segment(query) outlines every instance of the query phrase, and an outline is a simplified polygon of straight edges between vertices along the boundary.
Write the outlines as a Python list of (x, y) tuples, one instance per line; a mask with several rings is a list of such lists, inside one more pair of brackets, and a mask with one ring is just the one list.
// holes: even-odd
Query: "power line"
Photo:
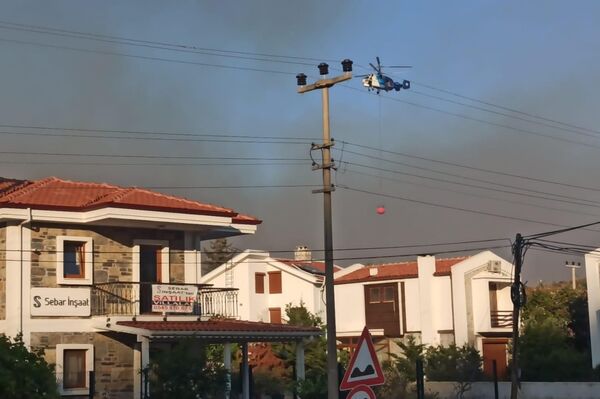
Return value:
[[(532, 219), (518, 217), (471, 209), (447, 205), (398, 196), (370, 191), (351, 187), (342, 185), (339, 185), (340, 188), (351, 191), (387, 198), (395, 199), (413, 203), (454, 210), (470, 213), (506, 219), (539, 224), (563, 227), (565, 225)], [(583, 228), (583, 230), (590, 231), (597, 233), (600, 232), (600, 230), (587, 229)]]
[(563, 122), (558, 120), (545, 117), (531, 113), (521, 111), (517, 109), (495, 104), (491, 102), (460, 94), (456, 92), (443, 89), (430, 85), (424, 83), (411, 81), (411, 83), (416, 84), (430, 89), (457, 97), (465, 99), (507, 111), (530, 117), (562, 125), (571, 128), (589, 132), (592, 133), (600, 134), (600, 131)]
[(190, 61), (175, 59), (151, 56), (136, 55), (111, 51), (86, 49), (75, 47), (34, 42), (12, 39), (0, 38), (1, 42), (20, 44), (28, 45), (32, 46), (59, 49), (77, 52), (91, 53), (116, 56), (154, 61), (168, 62), (180, 64), (210, 67), (257, 72), (269, 73), (270, 74), (291, 75), (295, 76), (295, 73), (283, 71), (258, 68), (227, 65)]
[[(477, 244), (491, 243), (501, 241), (506, 241), (510, 243), (510, 238), (496, 238), (442, 242), (438, 242), (423, 244), (410, 244), (383, 246), (346, 247), (335, 248), (334, 250), (340, 252), (362, 251), (383, 250), (398, 249), (421, 248), (447, 246), (454, 245)], [(53, 254), (58, 253), (64, 253), (64, 251), (47, 249), (32, 249), (28, 250), (24, 249), (0, 249), (0, 252), (4, 252), (47, 253)], [(206, 253), (225, 254), (231, 254), (235, 256), (247, 252), (246, 251), (202, 251)], [(99, 251), (95, 250), (93, 254), (127, 254), (131, 253), (132, 249), (125, 251)], [(295, 249), (268, 249), (260, 252), (275, 253), (294, 253)], [(311, 249), (310, 252), (324, 252), (324, 249)], [(284, 259), (287, 260), (294, 260), (292, 259)]]
[(453, 100), (437, 96), (411, 89), (409, 92), (410, 93), (426, 97), (469, 108), (489, 113), (522, 121), (529, 123), (560, 130), (587, 137), (598, 139), (600, 138), (597, 134), (586, 133), (575, 130), (553, 125), (552, 124), (528, 119), (502, 112), (492, 110), (458, 101)]
[(538, 233), (532, 235), (524, 236), (525, 239), (539, 239), (541, 238), (564, 233), (576, 230), (584, 229), (584, 228), (600, 224), (600, 220), (595, 222), (593, 222), (579, 225), (551, 231)]
[[(600, 202), (592, 201), (569, 196), (544, 192), (536, 190), (526, 189), (514, 186), (507, 186), (521, 191), (512, 191), (473, 184), (453, 181), (444, 179), (399, 171), (391, 169), (381, 168), (347, 161), (343, 161), (343, 163), (363, 168), (383, 171), (396, 174), (414, 177), (434, 181), (468, 187), (504, 193), (508, 194), (540, 199), (577, 205), (597, 208)], [(526, 191), (543, 194), (544, 195), (529, 194), (522, 191)], [(567, 199), (551, 198), (547, 196), (553, 196)], [(501, 185), (499, 183), (487, 182), (489, 184)], [(584, 201), (590, 203), (579, 202), (577, 201)]]
[(382, 94), (374, 94), (346, 85), (342, 85), (342, 87), (369, 95), (377, 95), (381, 96), (385, 99), (406, 104), (411, 106), (436, 112), (447, 115), (453, 116), (459, 118), (509, 130), (534, 136), (541, 137), (568, 143), (587, 147), (600, 148), (600, 145), (593, 144), (556, 136), (508, 125), (477, 118), (462, 114), (456, 113), (439, 108), (409, 101), (398, 98), (389, 97)]
[(200, 142), (229, 143), (268, 144), (302, 145), (308, 145), (310, 141), (290, 141), (283, 139), (278, 139), (274, 140), (270, 139), (253, 139), (203, 138), (186, 138), (142, 137), (120, 136), (89, 135), (58, 133), (60, 134), (50, 133), (14, 132), (4, 131), (0, 131), (0, 135), (28, 136), (45, 137), (91, 138), (96, 139), (114, 139), (123, 140), (146, 141), (158, 141), (181, 142)]
[[(372, 259), (392, 258), (413, 257), (423, 256), (424, 252), (420, 252), (416, 253), (404, 253), (398, 254), (376, 255), (355, 256), (339, 257), (334, 258), (334, 261), (363, 260)], [(509, 248), (509, 245), (503, 245), (489, 246), (454, 249), (443, 249), (435, 251), (427, 251), (425, 255), (436, 255), (456, 253), (461, 253), (494, 249)], [(56, 264), (56, 259), (33, 259), (26, 262), (42, 264), (46, 263)], [(135, 265), (134, 261), (126, 260), (114, 260), (113, 263), (121, 265)], [(196, 265), (196, 262), (173, 262), (173, 264), (181, 265), (192, 264)], [(263, 263), (263, 261), (248, 259), (244, 263)], [(290, 261), (300, 263), (307, 262), (290, 259), (284, 259), (284, 261)], [(322, 258), (317, 260), (312, 260), (309, 262), (316, 262), (323, 263)]]
[[(59, 36), (97, 41), (172, 51), (222, 57), (226, 57), (266, 62), (281, 63), (307, 66), (312, 64), (299, 60), (319, 62), (325, 60), (329, 62), (336, 62), (339, 60), (284, 55), (269, 53), (261, 53), (245, 51), (228, 50), (170, 43), (166, 42), (137, 39), (113, 35), (98, 34), (29, 24), (16, 23), (8, 21), (0, 21), (0, 28)], [(471, 97), (423, 83), (413, 81), (413, 83), (430, 89), (464, 99), (532, 118), (557, 124), (574, 129), (600, 134), (600, 131), (578, 126), (541, 116)], [(495, 111), (413, 90), (413, 93), (475, 109), (546, 126), (574, 133), (581, 134), (575, 131), (518, 117), (508, 114)], [(368, 68), (357, 64), (357, 67)], [(263, 57), (269, 58), (256, 58)]]
[[(110, 40), (111, 43), (119, 43), (129, 45), (141, 45), (164, 46), (152, 48), (163, 48), (167, 50), (204, 54), (209, 55), (224, 56), (227, 54), (234, 54), (244, 56), (254, 56), (274, 58), (279, 58), (291, 60), (308, 60), (316, 62), (328, 61), (329, 62), (337, 62), (338, 60), (304, 57), (266, 53), (261, 53), (245, 51), (227, 50), (223, 49), (202, 47), (191, 45), (177, 44), (165, 42), (145, 40), (112, 35), (101, 34), (70, 30), (27, 24), (15, 23), (7, 21), (0, 21), (0, 23), (7, 26), (0, 26), (0, 28), (34, 32), (61, 36), (61, 33), (68, 37), (82, 38), (91, 40), (104, 39)], [(287, 61), (286, 63), (301, 65), (313, 65), (303, 62), (295, 62)], [(274, 63), (277, 60), (267, 60)]]
[[(316, 184), (284, 184), (282, 185), (232, 185), (194, 186), (193, 185), (187, 186), (135, 186), (135, 188), (144, 189), (182, 190), (201, 189), (255, 189), (278, 188), (299, 188), (318, 187), (322, 187), (322, 185)], [(39, 190), (89, 190), (91, 187), (75, 187), (66, 185), (62, 186), (49, 187), (38, 187)]]
[(595, 214), (561, 208), (557, 208), (533, 203), (511, 200), (502, 198), (483, 195), (459, 190), (455, 190), (442, 187), (413, 182), (405, 180), (396, 179), (388, 177), (383, 177), (372, 174), (361, 172), (351, 169), (345, 169), (345, 172), (376, 178), (380, 178), (401, 184), (407, 184), (437, 190), (451, 192), (468, 196), (481, 198), (527, 206), (546, 209), (548, 210), (578, 214), (588, 216), (592, 216), (600, 218), (600, 214)]
[(153, 159), (201, 159), (208, 160), (212, 159), (217, 160), (251, 160), (255, 161), (259, 160), (274, 161), (308, 161), (308, 158), (297, 158), (287, 157), (283, 158), (263, 157), (237, 157), (215, 156), (177, 156), (155, 155), (116, 154), (104, 154), (82, 153), (65, 153), (43, 152), (10, 151), (9, 151), (0, 151), (0, 154), (11, 155), (30, 155), (78, 157), (90, 157), (113, 158), (130, 158)]
[[(439, 160), (400, 152), (380, 149), (373, 147), (354, 143), (346, 141), (341, 141), (345, 144), (352, 146), (375, 151), (380, 151), (384, 153), (401, 156), (414, 159), (422, 160), (435, 163), (463, 168), (487, 173), (533, 181), (557, 185), (568, 187), (600, 192), (600, 188), (577, 185), (556, 181), (509, 173), (471, 166), (454, 162)], [(378, 157), (371, 156), (370, 158), (387, 161), (387, 159)]]
[(307, 162), (287, 162), (283, 161), (275, 162), (217, 162), (205, 163), (201, 162), (189, 163), (167, 163), (163, 162), (159, 163), (146, 163), (142, 162), (138, 163), (122, 163), (78, 162), (56, 162), (34, 161), (8, 161), (0, 160), (0, 164), (17, 165), (53, 165), (76, 166), (104, 166), (108, 167), (129, 166), (141, 166), (146, 167), (150, 166), (159, 167), (176, 167), (199, 166), (217, 166), (222, 167), (226, 166), (230, 167), (239, 166), (290, 166), (307, 165)]
[(160, 130), (156, 131), (140, 130), (107, 129), (91, 128), (55, 127), (39, 125), (6, 124), (0, 124), (0, 128), (14, 128), (53, 131), (58, 130), (76, 132), (105, 133), (117, 133), (131, 135), (152, 135), (171, 136), (194, 137), (236, 138), (242, 139), (273, 140), (299, 140), (308, 142), (318, 140), (318, 138), (302, 137), (285, 137), (273, 136), (251, 135), (235, 135), (220, 133), (180, 133), (168, 132)]
[[(357, 155), (363, 157), (382, 161), (398, 165), (409, 167), (415, 169), (422, 170), (443, 175), (454, 177), (462, 179), (475, 181), (490, 184), (511, 188), (515, 188), (528, 191), (536, 192), (535, 190), (531, 190), (522, 188), (516, 186), (508, 185), (488, 180), (476, 178), (448, 172), (438, 170), (420, 166), (417, 166), (403, 162), (391, 160), (389, 159), (356, 152), (349, 150), (345, 150), (345, 152), (350, 154)], [(585, 188), (587, 189), (596, 191), (600, 191), (600, 189), (592, 188)], [(561, 183), (556, 182), (554, 183), (562, 185)], [(564, 186), (571, 186), (565, 183)]]

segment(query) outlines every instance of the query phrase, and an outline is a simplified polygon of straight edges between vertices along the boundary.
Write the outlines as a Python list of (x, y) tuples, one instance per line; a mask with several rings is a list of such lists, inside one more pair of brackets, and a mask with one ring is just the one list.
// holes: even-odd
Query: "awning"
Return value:
[(321, 335), (324, 333), (319, 328), (311, 327), (293, 326), (289, 325), (224, 319), (214, 319), (206, 321), (118, 321), (114, 324), (107, 326), (107, 330), (144, 336), (152, 340), (162, 340), (180, 338), (195, 338), (215, 342), (259, 342), (296, 341)]

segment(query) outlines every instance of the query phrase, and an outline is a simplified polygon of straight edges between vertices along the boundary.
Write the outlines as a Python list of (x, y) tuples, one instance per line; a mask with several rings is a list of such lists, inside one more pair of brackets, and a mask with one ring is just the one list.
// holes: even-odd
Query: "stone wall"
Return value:
[[(52, 364), (56, 363), (56, 344), (94, 344), (94, 366), (96, 386), (95, 398), (110, 399), (130, 399), (133, 395), (134, 378), (137, 374), (137, 370), (134, 370), (134, 357), (135, 337), (131, 335), (114, 333), (76, 333), (54, 332), (37, 332), (31, 334), (31, 342), (32, 348), (43, 348), (45, 352), (45, 359)], [(68, 396), (73, 399), (77, 397)]]
[(4, 225), (0, 225), (0, 320), (4, 320), (6, 317), (6, 228)]
[(31, 234), (32, 255), (31, 264), (31, 284), (35, 287), (57, 287), (56, 252), (63, 248), (57, 248), (56, 236), (67, 236), (91, 237), (93, 241), (94, 253), (94, 270), (93, 277), (95, 283), (100, 283), (122, 281), (131, 281), (133, 272), (132, 257), (132, 251), (134, 240), (141, 239), (164, 240), (169, 241), (170, 255), (170, 282), (184, 282), (184, 243), (183, 232), (174, 231), (95, 226), (80, 226), (72, 225), (65, 227), (58, 225), (34, 223)]

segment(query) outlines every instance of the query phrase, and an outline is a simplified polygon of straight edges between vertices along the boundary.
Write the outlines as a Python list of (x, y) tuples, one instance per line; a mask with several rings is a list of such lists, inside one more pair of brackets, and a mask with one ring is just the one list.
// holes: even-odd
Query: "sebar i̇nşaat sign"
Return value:
[(90, 288), (41, 288), (35, 287), (31, 289), (31, 316), (90, 316), (91, 313)]

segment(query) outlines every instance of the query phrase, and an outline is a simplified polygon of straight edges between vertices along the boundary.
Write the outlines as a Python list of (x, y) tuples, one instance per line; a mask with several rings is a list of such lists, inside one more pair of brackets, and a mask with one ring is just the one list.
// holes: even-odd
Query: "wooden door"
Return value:
[(365, 316), (367, 327), (371, 329), (384, 329), (384, 335), (388, 337), (397, 337), (401, 336), (400, 329), (398, 286), (397, 282), (389, 284), (364, 285), (365, 309)]
[(490, 377), (493, 377), (493, 361), (496, 361), (498, 380), (506, 379), (507, 375), (507, 339), (497, 339), (495, 340), (483, 340), (483, 369), (485, 374)]
[(161, 248), (156, 246), (150, 246), (142, 245), (140, 248), (140, 313), (148, 313), (152, 312), (152, 284), (161, 282)]

